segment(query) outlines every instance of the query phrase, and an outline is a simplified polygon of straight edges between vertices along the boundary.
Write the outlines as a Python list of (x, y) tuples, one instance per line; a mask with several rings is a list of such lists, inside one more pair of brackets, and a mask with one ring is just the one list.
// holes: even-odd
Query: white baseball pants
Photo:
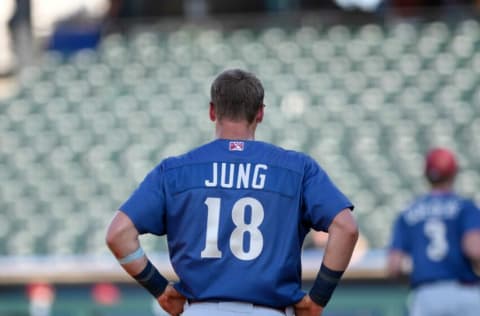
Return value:
[(190, 304), (187, 303), (182, 316), (206, 316), (204, 315), (213, 316), (294, 316), (293, 308), (289, 307), (283, 312), (272, 308), (255, 305), (250, 303), (234, 302), (197, 302)]
[(464, 285), (455, 281), (445, 281), (443, 282), (437, 282), (421, 286), (412, 293), (410, 308), (410, 316), (476, 316), (480, 315), (480, 285)]

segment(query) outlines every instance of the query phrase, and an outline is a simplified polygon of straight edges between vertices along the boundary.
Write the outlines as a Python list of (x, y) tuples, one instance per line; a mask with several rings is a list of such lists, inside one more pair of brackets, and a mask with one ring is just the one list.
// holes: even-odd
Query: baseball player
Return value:
[(416, 199), (406, 210), (401, 213), (395, 223), (388, 261), (388, 272), (393, 277), (398, 276), (403, 272), (404, 260), (407, 256), (411, 258), (412, 268), (410, 279), (413, 290), (411, 298), (410, 315), (415, 316), (447, 316), (452, 315), (472, 316), (480, 314), (480, 275), (474, 271), (480, 260), (480, 211), (471, 200), (466, 199), (453, 192), (452, 188), (457, 170), (457, 163), (453, 153), (445, 148), (434, 148), (427, 154), (425, 164), (425, 175), (432, 188), (429, 193)]
[[(166, 159), (153, 169), (115, 215), (107, 232), (107, 244), (125, 270), (154, 296), (165, 311), (173, 315), (199, 316), (246, 315), (264, 316), (285, 315), (321, 315), (350, 260), (358, 235), (357, 225), (351, 213), (353, 205), (332, 182), (325, 171), (311, 157), (298, 152), (288, 151), (270, 144), (254, 140), (255, 132), (264, 115), (264, 91), (261, 83), (253, 74), (237, 69), (223, 71), (212, 83), (209, 115), (215, 126), (216, 139), (183, 155)], [(329, 239), (317, 278), (307, 295), (301, 288), (301, 251), (303, 240), (310, 229), (329, 232)], [(147, 233), (167, 236), (170, 261), (179, 279), (177, 283), (169, 283), (148, 259), (138, 242), (138, 235)]]

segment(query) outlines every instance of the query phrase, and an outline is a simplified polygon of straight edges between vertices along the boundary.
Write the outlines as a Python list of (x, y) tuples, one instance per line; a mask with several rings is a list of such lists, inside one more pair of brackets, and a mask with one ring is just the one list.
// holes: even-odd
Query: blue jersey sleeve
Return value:
[(353, 210), (353, 205), (348, 199), (334, 184), (330, 179), (325, 171), (312, 159), (308, 159), (305, 172), (305, 177), (303, 183), (303, 203), (307, 219), (311, 224), (312, 228), (318, 231), (323, 231), (327, 232), (330, 225), (336, 215), (344, 209), (349, 208)]
[(394, 224), (393, 231), (392, 239), (390, 245), (390, 249), (393, 250), (400, 250), (404, 252), (408, 252), (409, 247), (407, 228), (406, 224), (402, 216), (398, 216)]
[(463, 232), (466, 232), (472, 230), (480, 230), (480, 211), (475, 204), (471, 201), (466, 201), (462, 209), (462, 219), (461, 223)]
[(162, 235), (166, 233), (164, 218), (165, 218), (165, 200), (163, 186), (163, 170), (161, 165), (159, 165), (148, 174), (139, 186), (128, 199), (119, 209), (127, 215), (132, 221), (140, 234), (149, 233), (157, 235)]

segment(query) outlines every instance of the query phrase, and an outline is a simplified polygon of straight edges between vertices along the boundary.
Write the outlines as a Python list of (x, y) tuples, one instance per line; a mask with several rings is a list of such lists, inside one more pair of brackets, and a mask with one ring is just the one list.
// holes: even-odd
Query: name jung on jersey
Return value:
[(268, 170), (268, 166), (264, 164), (240, 163), (213, 162), (211, 166), (211, 175), (210, 179), (205, 179), (204, 183), (206, 187), (236, 188), (237, 189), (263, 189), (266, 181), (266, 170)]

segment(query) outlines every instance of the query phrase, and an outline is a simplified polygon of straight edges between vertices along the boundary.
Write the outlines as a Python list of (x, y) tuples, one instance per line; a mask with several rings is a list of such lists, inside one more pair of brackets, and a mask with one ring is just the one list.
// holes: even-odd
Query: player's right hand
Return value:
[(309, 295), (305, 295), (299, 302), (294, 305), (295, 312), (295, 316), (321, 316), (324, 308), (312, 301)]
[(170, 315), (175, 316), (179, 316), (183, 312), (185, 303), (186, 303), (186, 298), (181, 294), (170, 284), (168, 284), (163, 293), (157, 298), (157, 300), (161, 307)]

